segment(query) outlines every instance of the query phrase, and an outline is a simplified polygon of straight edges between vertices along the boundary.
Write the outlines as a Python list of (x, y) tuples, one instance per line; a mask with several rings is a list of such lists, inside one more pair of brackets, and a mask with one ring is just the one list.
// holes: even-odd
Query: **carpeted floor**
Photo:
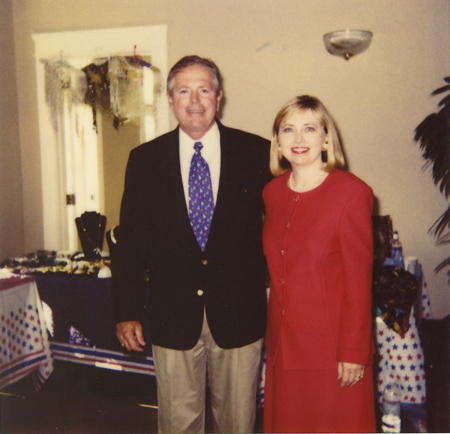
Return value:
[(155, 377), (117, 372), (79, 365), (69, 364), (58, 362), (52, 375), (39, 393), (35, 392), (27, 378), (1, 391), (12, 395), (1, 394), (0, 433), (28, 433), (32, 434), (49, 433), (157, 433), (157, 410), (150, 406), (157, 406)]
[[(17, 433), (26, 434), (75, 433), (79, 434), (84, 433), (100, 434), (107, 433), (157, 433), (157, 412), (156, 381), (154, 377), (113, 371), (75, 364), (56, 362), (55, 371), (37, 394), (27, 378), (2, 390), (0, 396), (0, 432), (11, 434)], [(210, 413), (207, 406), (206, 432), (212, 432)], [(258, 413), (256, 431), (262, 433), (262, 413)]]

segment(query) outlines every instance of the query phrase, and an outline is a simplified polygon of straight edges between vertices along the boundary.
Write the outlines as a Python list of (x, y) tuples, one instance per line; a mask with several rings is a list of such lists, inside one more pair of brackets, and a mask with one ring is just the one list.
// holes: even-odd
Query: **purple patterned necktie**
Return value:
[(189, 215), (192, 229), (203, 252), (204, 252), (209, 233), (211, 222), (214, 212), (214, 201), (209, 166), (200, 153), (203, 146), (201, 142), (196, 142), (194, 145), (195, 152), (191, 161), (189, 177)]

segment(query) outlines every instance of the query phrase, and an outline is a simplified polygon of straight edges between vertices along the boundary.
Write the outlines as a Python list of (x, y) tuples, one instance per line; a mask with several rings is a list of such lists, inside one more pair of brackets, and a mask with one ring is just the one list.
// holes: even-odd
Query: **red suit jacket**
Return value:
[(373, 195), (369, 186), (352, 174), (335, 169), (317, 189), (300, 194), (288, 189), (287, 182), (290, 172), (280, 176), (267, 185), (264, 191), (266, 217), (264, 229), (264, 248), (271, 277), (266, 344), (267, 350), (274, 362), (281, 345), (285, 369), (334, 369), (338, 361), (368, 365), (373, 348), (371, 344), (371, 290), (373, 251), (372, 223), (371, 218)]

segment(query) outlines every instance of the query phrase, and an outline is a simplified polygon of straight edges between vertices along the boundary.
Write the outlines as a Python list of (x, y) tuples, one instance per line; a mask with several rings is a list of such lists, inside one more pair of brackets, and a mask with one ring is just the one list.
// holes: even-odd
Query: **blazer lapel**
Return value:
[(209, 236), (206, 246), (206, 252), (209, 245), (211, 249), (211, 243), (214, 243), (215, 233), (221, 225), (224, 220), (226, 221), (233, 208), (233, 193), (235, 190), (234, 185), (235, 181), (237, 182), (235, 170), (236, 166), (236, 162), (235, 160), (238, 156), (238, 146), (228, 139), (227, 128), (217, 121), (219, 126), (220, 132), (221, 158), (221, 165), (218, 191), (216, 203)]
[(222, 207), (225, 211), (227, 204), (227, 198), (229, 195), (233, 181), (233, 170), (235, 166), (235, 159), (237, 155), (234, 151), (234, 146), (232, 142), (227, 139), (226, 128), (219, 124), (220, 131), (221, 151), (221, 168), (220, 173), (218, 193), (216, 202), (215, 213), (217, 212), (220, 214)]

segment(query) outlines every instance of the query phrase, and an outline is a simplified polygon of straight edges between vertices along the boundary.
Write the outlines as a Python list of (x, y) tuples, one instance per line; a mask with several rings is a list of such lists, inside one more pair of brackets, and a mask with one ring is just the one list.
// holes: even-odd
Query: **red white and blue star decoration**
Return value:
[(12, 383), (33, 372), (33, 380), (37, 389), (49, 377), (53, 369), (53, 363), (42, 313), (42, 307), (34, 281), (0, 291), (0, 388)]
[[(376, 337), (378, 350), (380, 358), (378, 368), (378, 389), (379, 403), (382, 404), (382, 394), (386, 385), (391, 382), (396, 382), (400, 387), (402, 391), (402, 398), (400, 402), (410, 404), (422, 404), (426, 403), (426, 383), (424, 355), (416, 322), (414, 307), (410, 314), (408, 331), (402, 336), (386, 325), (380, 316), (376, 318)], [(422, 318), (430, 319), (432, 315), (425, 281), (424, 280), (422, 291)]]

